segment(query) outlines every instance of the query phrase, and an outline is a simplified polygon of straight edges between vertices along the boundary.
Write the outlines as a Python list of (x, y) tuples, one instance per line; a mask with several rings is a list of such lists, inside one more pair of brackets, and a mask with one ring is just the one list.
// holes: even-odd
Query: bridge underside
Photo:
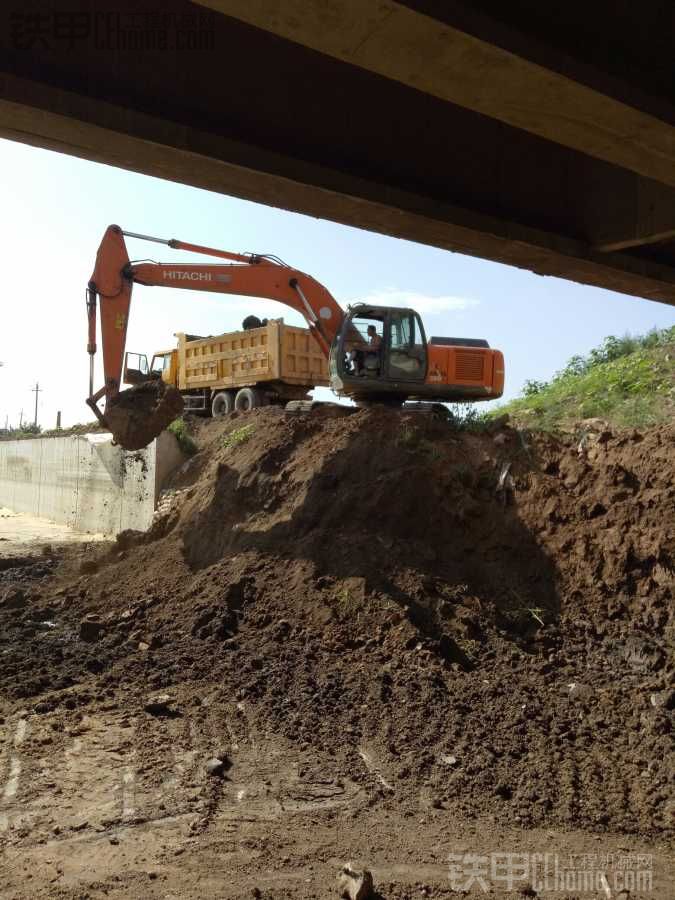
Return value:
[(0, 136), (200, 187), (675, 305), (675, 5), (665, 0), (599, 0), (550, 5), (536, 0), (409, 0), (206, 0), (198, 4), (177, 0), (161, 4), (118, 1), (113, 12), (104, 12), (105, 4), (75, 0), (26, 0), (0, 11)]

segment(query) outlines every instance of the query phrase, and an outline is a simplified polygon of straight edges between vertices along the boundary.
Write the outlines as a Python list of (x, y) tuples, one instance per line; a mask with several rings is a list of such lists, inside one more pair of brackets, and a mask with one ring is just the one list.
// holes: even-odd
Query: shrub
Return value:
[(198, 448), (195, 442), (189, 433), (188, 425), (183, 418), (178, 418), (169, 425), (167, 430), (174, 434), (182, 452), (189, 456), (193, 455), (197, 452)]
[(255, 431), (255, 424), (249, 424), (238, 428), (237, 428), (227, 433), (223, 438), (223, 446), (226, 448), (230, 448), (246, 442), (252, 435)]
[(458, 430), (473, 432), (480, 432), (485, 430), (490, 423), (491, 417), (489, 413), (480, 410), (476, 404), (470, 403), (458, 403), (452, 405), (452, 413), (450, 421)]
[(525, 397), (529, 397), (539, 393), (546, 387), (546, 383), (541, 381), (527, 379), (522, 390)]

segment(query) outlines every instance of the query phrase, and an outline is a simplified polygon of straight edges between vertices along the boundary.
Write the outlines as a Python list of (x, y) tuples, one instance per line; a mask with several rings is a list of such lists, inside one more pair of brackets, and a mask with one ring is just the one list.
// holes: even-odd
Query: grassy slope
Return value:
[(572, 425), (586, 418), (600, 417), (617, 426), (643, 427), (675, 419), (675, 328), (653, 331), (643, 337), (607, 338), (602, 346), (591, 352), (588, 357), (576, 357), (548, 383), (527, 382), (523, 396), (500, 407), (493, 415), (508, 412), (516, 423), (533, 428), (551, 430)]

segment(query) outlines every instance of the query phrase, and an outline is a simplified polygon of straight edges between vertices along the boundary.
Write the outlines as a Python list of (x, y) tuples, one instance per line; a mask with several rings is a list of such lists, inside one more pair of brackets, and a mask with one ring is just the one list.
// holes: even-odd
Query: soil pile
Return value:
[(125, 534), (98, 559), (89, 552), (78, 573), (38, 579), (28, 588), (25, 566), (14, 585), (8, 568), (0, 616), (4, 639), (0, 676), (12, 700), (48, 710), (64, 703), (86, 706), (118, 700), (143, 707), (149, 692), (169, 691), (185, 704), (198, 701), (203, 684), (218, 685), (221, 703), (242, 704), (260, 732), (289, 741), (368, 791), (373, 803), (426, 804), (525, 825), (553, 824), (655, 834), (668, 831), (667, 805), (674, 715), (672, 597), (675, 584), (675, 429), (671, 426), (643, 433), (605, 431), (579, 439), (527, 435), (505, 427), (494, 433), (469, 434), (419, 414), (331, 409), (296, 418), (270, 408), (204, 424), (196, 438), (203, 449), (175, 476), (170, 497), (149, 535)]

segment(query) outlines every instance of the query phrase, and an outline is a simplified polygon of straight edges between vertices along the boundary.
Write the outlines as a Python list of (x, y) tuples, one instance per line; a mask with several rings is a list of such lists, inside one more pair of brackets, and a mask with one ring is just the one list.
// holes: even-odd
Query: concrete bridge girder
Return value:
[[(675, 304), (675, 130), (665, 101), (550, 50), (537, 38), (517, 32), (475, 10), (486, 3), (401, 3), (385, 0), (201, 0), (212, 30), (215, 52), (185, 53), (169, 50), (134, 54), (114, 46), (96, 50), (94, 35), (82, 40), (78, 55), (59, 45), (30, 54), (12, 45), (8, 12), (0, 13), (0, 28), (11, 37), (0, 42), (0, 135), (197, 186), (567, 278)], [(45, 4), (27, 0), (26, 7), (59, 9), (58, 0)], [(195, 4), (174, 0), (171, 10), (192, 9)]]

